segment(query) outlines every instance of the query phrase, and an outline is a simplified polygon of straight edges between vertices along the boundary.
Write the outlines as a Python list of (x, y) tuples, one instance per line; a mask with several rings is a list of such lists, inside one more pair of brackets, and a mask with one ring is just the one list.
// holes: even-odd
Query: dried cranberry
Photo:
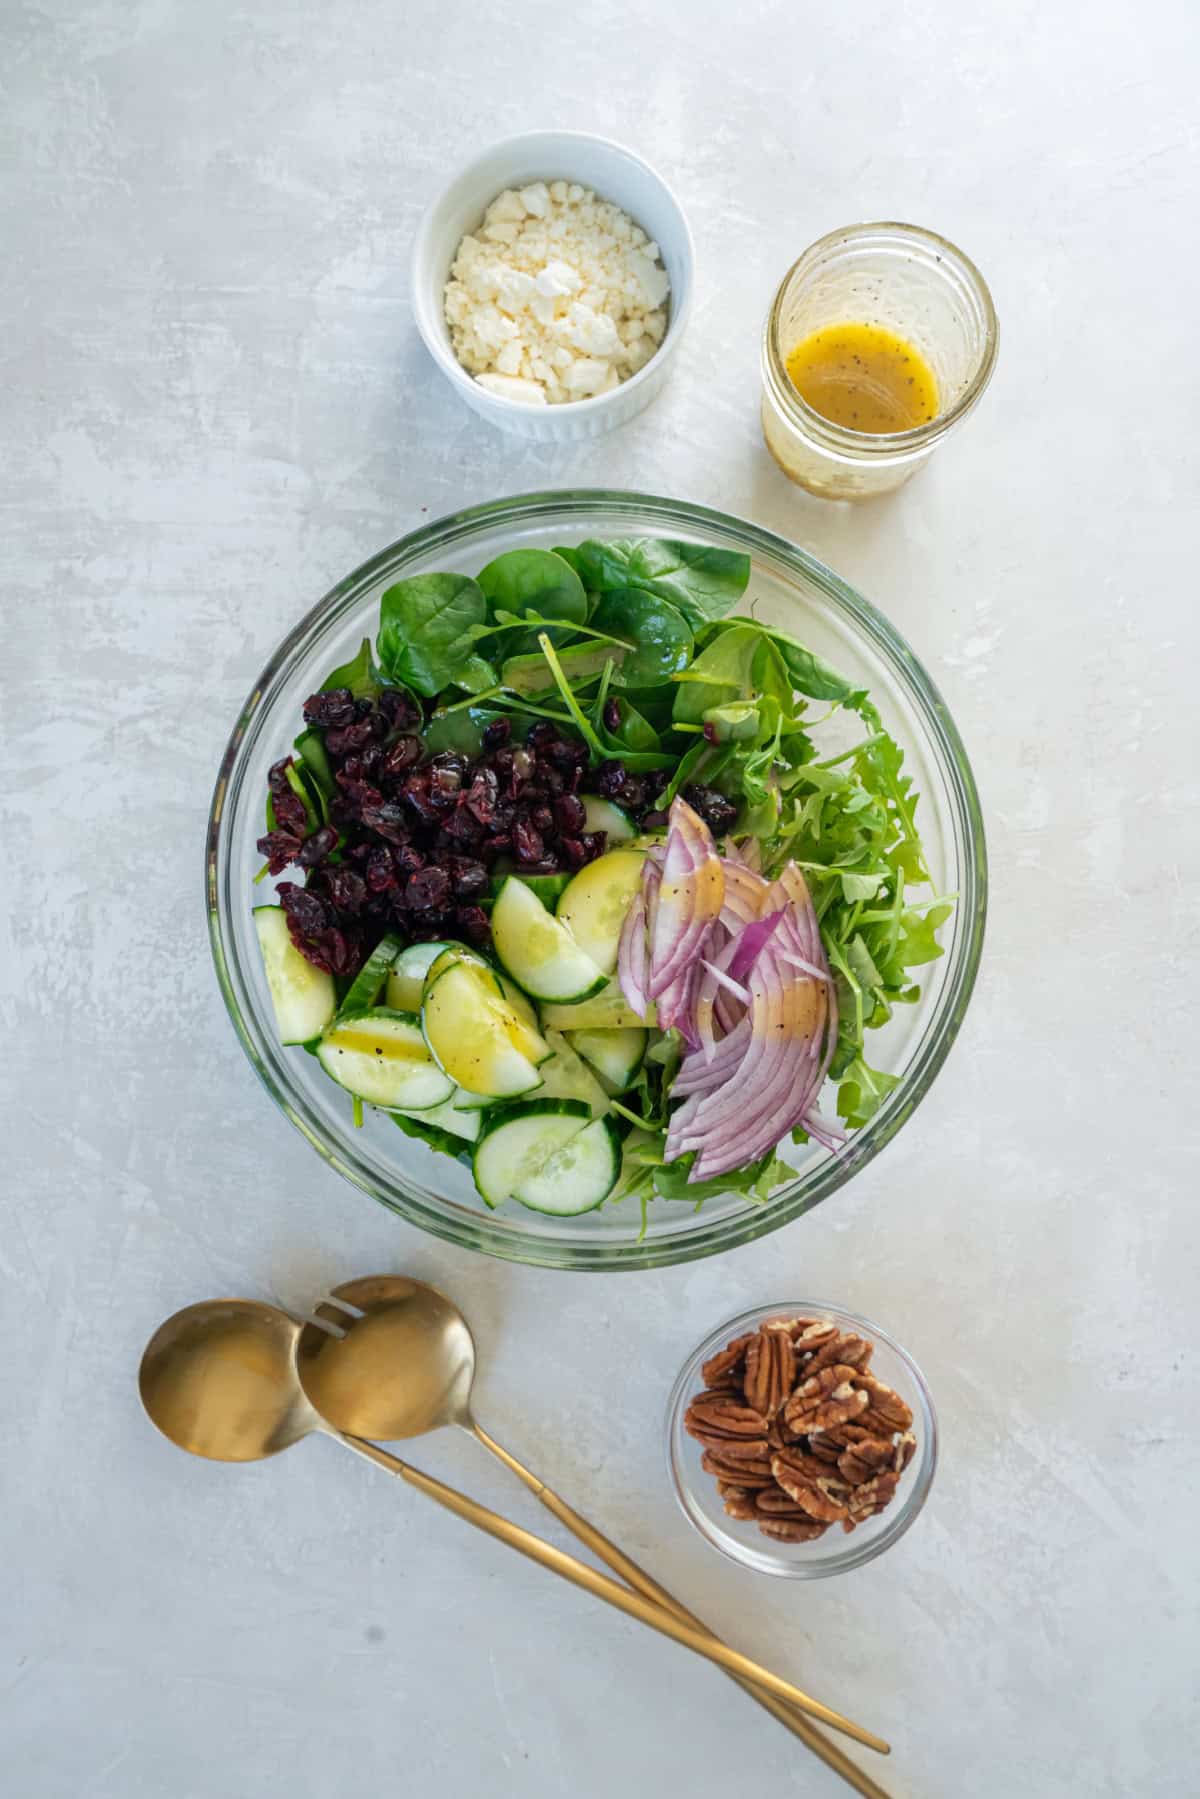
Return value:
[(442, 835), (451, 843), (474, 848), (483, 840), (488, 827), (464, 807), (458, 807), (446, 819)]
[(484, 729), (482, 740), (485, 749), (493, 750), (508, 743), (511, 735), (511, 721), (506, 718), (500, 718), (490, 722)]
[(665, 829), (668, 823), (668, 815), (665, 811), (653, 810), (644, 813), (640, 822), (643, 830), (648, 831), (655, 831)]
[(597, 775), (597, 785), (601, 793), (607, 797), (616, 798), (626, 784), (627, 772), (623, 763), (619, 761), (608, 761), (601, 765)]
[(479, 906), (460, 906), (455, 909), (454, 920), (458, 934), (467, 941), (477, 943), (486, 942), (489, 935), (489, 922), (486, 913)]
[(646, 802), (645, 781), (628, 773), (619, 795), (619, 804), (632, 811), (639, 811)]
[(299, 858), (302, 847), (300, 839), (289, 833), (276, 830), (268, 833), (257, 840), (256, 848), (267, 859), (270, 874), (276, 875)]
[(517, 752), (511, 748), (505, 747), (498, 750), (491, 759), (492, 766), (500, 780), (511, 776)]
[(559, 831), (565, 834), (576, 834), (582, 830), (586, 821), (586, 812), (582, 802), (575, 794), (564, 794), (554, 801), (554, 817)]
[(535, 758), (528, 749), (518, 749), (513, 756), (511, 776), (511, 789), (515, 796), (521, 786), (533, 776), (536, 766)]
[(486, 891), (488, 884), (487, 870), (481, 862), (471, 857), (449, 854), (442, 864), (450, 878), (454, 900), (469, 900)]
[(339, 911), (355, 914), (360, 911), (367, 898), (367, 887), (364, 877), (351, 868), (343, 866), (327, 872), (327, 888), (330, 900)]
[(432, 803), (430, 788), (430, 776), (427, 769), (417, 768), (407, 775), (400, 790), (401, 799), (414, 815), (418, 823), (425, 825), (436, 825), (439, 817), (439, 808)]
[(410, 910), (419, 911), (445, 905), (450, 895), (451, 884), (449, 876), (444, 869), (437, 867), (426, 867), (412, 876), (405, 890), (405, 903)]
[(569, 867), (576, 868), (582, 866), (589, 858), (583, 842), (579, 838), (564, 836), (560, 841), (559, 848), (562, 857)]
[(407, 819), (403, 808), (398, 801), (381, 801), (378, 805), (364, 805), (361, 816), (364, 826), (393, 843), (404, 843), (409, 834)]
[(606, 701), (603, 711), (603, 721), (606, 728), (610, 733), (615, 733), (621, 726), (621, 715), (619, 703), (615, 698), (610, 698)]
[(425, 866), (426, 859), (422, 851), (410, 844), (395, 847), (392, 852), (392, 860), (399, 875), (406, 877), (415, 873)]
[(324, 824), (307, 837), (299, 852), (297, 860), (302, 867), (313, 868), (323, 861), (337, 846), (340, 835), (332, 825)]
[(724, 835), (730, 830), (737, 817), (738, 807), (715, 789), (701, 784), (693, 784), (683, 788), (683, 796), (708, 826), (714, 836)]
[(555, 739), (557, 735), (554, 725), (547, 720), (538, 720), (530, 730), (527, 736), (527, 747), (534, 750), (539, 749), (547, 745)]
[(387, 847), (381, 845), (370, 849), (366, 863), (365, 876), (366, 885), (370, 892), (376, 894), (384, 893), (396, 885), (396, 871), (391, 854)]
[(481, 825), (489, 825), (494, 821), (498, 797), (498, 778), (491, 769), (484, 767), (476, 770), (465, 798), (465, 804)]
[(354, 722), (357, 712), (353, 696), (347, 688), (338, 688), (312, 695), (303, 704), (303, 715), (308, 723), (320, 727), (344, 728)]
[(587, 749), (583, 744), (566, 740), (560, 738), (550, 742), (546, 747), (544, 753), (546, 759), (557, 768), (568, 770), (578, 762), (587, 760)]
[(303, 837), (309, 829), (309, 814), (304, 802), (285, 780), (280, 787), (271, 791), (271, 800), (276, 824), (279, 829), (296, 837)]
[(292, 882), (281, 882), (277, 890), (277, 895), (291, 925), (307, 936), (315, 936), (327, 927), (328, 920), (325, 907), (317, 895)]
[(327, 729), (325, 739), (326, 748), (332, 756), (341, 757), (349, 753), (363, 749), (375, 736), (374, 720), (368, 717), (359, 719), (347, 726)]
[(403, 735), (385, 752), (380, 771), (382, 776), (387, 779), (394, 779), (420, 760), (423, 746), (417, 737), (410, 735)]
[(420, 707), (405, 689), (390, 687), (381, 691), (378, 700), (378, 706), (385, 719), (393, 728), (407, 731), (420, 725), (422, 717)]
[(354, 940), (334, 927), (324, 933), (321, 939), (321, 945), (333, 974), (351, 977), (357, 972), (362, 960), (361, 952)]
[(550, 765), (542, 764), (538, 770), (538, 785), (546, 796), (554, 798), (567, 790), (570, 777), (575, 771), (573, 766), (569, 775)]
[(555, 833), (554, 813), (548, 805), (539, 805), (533, 807), (528, 814), (528, 820), (543, 837)]
[(595, 859), (605, 852), (607, 840), (607, 834), (603, 830), (584, 834), (581, 839), (587, 860)]
[(544, 854), (544, 844), (541, 836), (534, 826), (525, 819), (518, 819), (513, 828), (513, 843), (517, 858), (523, 862), (541, 861)]
[(510, 852), (512, 848), (512, 838), (510, 833), (504, 832), (487, 837), (480, 847), (480, 854), (486, 860), (493, 860), (499, 856)]

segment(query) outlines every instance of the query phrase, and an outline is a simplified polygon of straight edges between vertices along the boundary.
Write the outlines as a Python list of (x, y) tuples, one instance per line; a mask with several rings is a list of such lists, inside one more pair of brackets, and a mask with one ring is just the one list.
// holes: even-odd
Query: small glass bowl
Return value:
[[(762, 348), (762, 424), (767, 447), (788, 478), (820, 497), (857, 501), (891, 491), (903, 484), (976, 405), (992, 376), (998, 348), (998, 324), (991, 296), (980, 272), (965, 254), (943, 237), (913, 225), (887, 222), (844, 227), (813, 243), (786, 274), (776, 294), (765, 327)], [(906, 431), (874, 434), (856, 431), (826, 419), (804, 400), (787, 375), (786, 361), (791, 349), (815, 330), (848, 322), (886, 325), (922, 353), (936, 377), (940, 407), (931, 421)]]
[[(824, 1302), (800, 1299), (761, 1306), (730, 1319), (712, 1332), (687, 1359), (672, 1389), (666, 1420), (668, 1466), (676, 1496), (687, 1518), (711, 1545), (733, 1560), (758, 1572), (796, 1579), (818, 1578), (852, 1570), (874, 1559), (902, 1537), (922, 1509), (931, 1487), (937, 1462), (938, 1432), (933, 1402), (922, 1373), (909, 1354), (875, 1322)], [(836, 1523), (816, 1541), (792, 1543), (774, 1541), (762, 1535), (754, 1522), (734, 1520), (725, 1513), (715, 1478), (701, 1468), (702, 1446), (684, 1430), (684, 1416), (691, 1399), (703, 1389), (701, 1366), (729, 1342), (772, 1319), (800, 1317), (829, 1320), (845, 1333), (864, 1337), (875, 1344), (870, 1370), (907, 1402), (913, 1413), (916, 1450), (890, 1506), (846, 1535)]]

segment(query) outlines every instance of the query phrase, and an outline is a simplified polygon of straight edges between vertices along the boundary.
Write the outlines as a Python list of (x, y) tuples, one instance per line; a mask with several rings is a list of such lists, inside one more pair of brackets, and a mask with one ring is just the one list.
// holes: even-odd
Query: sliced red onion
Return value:
[(700, 958), (700, 966), (706, 970), (718, 984), (744, 1005), (750, 1005), (750, 995), (748, 990), (713, 962)]
[(830, 979), (829, 973), (823, 971), (804, 958), (786, 950), (780, 950), (779, 955), (782, 961), (806, 974), (811, 978), (827, 983)]
[(751, 969), (762, 950), (772, 936), (785, 914), (785, 908), (780, 908), (751, 922), (740, 934), (736, 951), (732, 959), (729, 972), (734, 979), (740, 979)]
[(645, 1017), (649, 1004), (646, 988), (647, 969), (646, 922), (646, 904), (644, 893), (639, 890), (626, 916), (619, 941), (617, 969), (618, 981), (626, 1001), (639, 1016)]
[(655, 1000), (688, 970), (699, 954), (722, 907), (724, 895), (724, 871), (707, 827), (686, 801), (676, 798), (670, 810), (668, 836), (657, 911), (651, 936), (650, 967), (646, 992)]

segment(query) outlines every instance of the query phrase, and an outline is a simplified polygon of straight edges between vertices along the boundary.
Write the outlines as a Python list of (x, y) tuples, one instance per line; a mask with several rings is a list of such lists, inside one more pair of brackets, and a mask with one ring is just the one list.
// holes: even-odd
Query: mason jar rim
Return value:
[[(790, 266), (778, 286), (765, 322), (762, 345), (762, 377), (772, 400), (793, 426), (825, 450), (857, 462), (903, 461), (927, 450), (949, 432), (977, 404), (990, 380), (998, 352), (999, 324), (990, 291), (978, 267), (957, 245), (929, 229), (904, 222), (884, 220), (841, 227), (812, 242)], [(841, 245), (860, 242), (878, 233), (899, 234), (955, 264), (978, 300), (984, 319), (984, 346), (978, 369), (954, 405), (924, 424), (899, 433), (859, 433), (825, 418), (803, 399), (788, 376), (778, 338), (784, 297), (798, 271)]]

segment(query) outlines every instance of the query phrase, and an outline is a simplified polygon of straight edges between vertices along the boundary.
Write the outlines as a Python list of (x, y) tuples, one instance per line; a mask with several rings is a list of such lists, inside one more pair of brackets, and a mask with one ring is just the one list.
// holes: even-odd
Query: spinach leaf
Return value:
[(672, 674), (687, 667), (693, 651), (693, 634), (679, 610), (661, 598), (636, 588), (622, 588), (603, 594), (589, 622), (597, 629), (634, 645), (621, 659), (613, 675), (614, 684), (624, 686), (654, 686), (668, 679)]
[(750, 576), (750, 557), (741, 553), (670, 539), (640, 538), (584, 542), (575, 551), (576, 566), (586, 587), (600, 594), (631, 587), (649, 591), (673, 604), (694, 631), (713, 619), (723, 617), (744, 593)]
[(364, 637), (359, 650), (353, 659), (337, 668), (322, 682), (320, 691), (328, 691), (339, 688), (347, 688), (355, 698), (376, 698), (382, 684), (380, 673), (375, 664), (370, 639)]
[(493, 608), (519, 616), (532, 612), (542, 620), (552, 619), (584, 624), (587, 618), (587, 597), (579, 576), (559, 553), (537, 549), (519, 549), (504, 553), (485, 566), (477, 578), (479, 587)]
[(768, 634), (780, 654), (789, 679), (796, 690), (810, 698), (841, 704), (855, 710), (866, 697), (866, 690), (853, 684), (799, 641), (783, 631), (772, 629)]
[(623, 757), (627, 752), (656, 751), (662, 746), (659, 734), (638, 709), (634, 707), (624, 695), (614, 695), (613, 699), (618, 715), (618, 724), (614, 730), (601, 726), (601, 733), (613, 747), (613, 755)]
[(495, 667), (479, 654), (471, 654), (462, 664), (452, 678), (451, 684), (470, 694), (479, 694), (493, 691), (499, 684), (499, 676)]
[(474, 656), (474, 628), (484, 623), (487, 602), (477, 583), (469, 577), (452, 573), (429, 573), (412, 577), (389, 588), (382, 596), (378, 652), (385, 674), (429, 698), (457, 679)]
[[(463, 704), (434, 712), (424, 732), (425, 746), (431, 753), (454, 751), (472, 758), (480, 754), (483, 747), (483, 734), (489, 724), (497, 720), (511, 718), (507, 712), (484, 705), (479, 706)], [(511, 717), (512, 739), (516, 742), (523, 741), (529, 726), (529, 720)]]
[(706, 711), (754, 696), (754, 665), (763, 637), (761, 628), (753, 624), (735, 624), (715, 637), (686, 670), (684, 677), (677, 682), (672, 715), (676, 724), (702, 724)]
[[(622, 647), (604, 643), (576, 643), (558, 652), (562, 667), (572, 686), (583, 686), (596, 679), (602, 674), (607, 663), (617, 661), (627, 653)], [(514, 692), (525, 695), (536, 695), (552, 690), (556, 684), (554, 674), (540, 649), (531, 654), (508, 657), (502, 665), (501, 678), (503, 685)]]

